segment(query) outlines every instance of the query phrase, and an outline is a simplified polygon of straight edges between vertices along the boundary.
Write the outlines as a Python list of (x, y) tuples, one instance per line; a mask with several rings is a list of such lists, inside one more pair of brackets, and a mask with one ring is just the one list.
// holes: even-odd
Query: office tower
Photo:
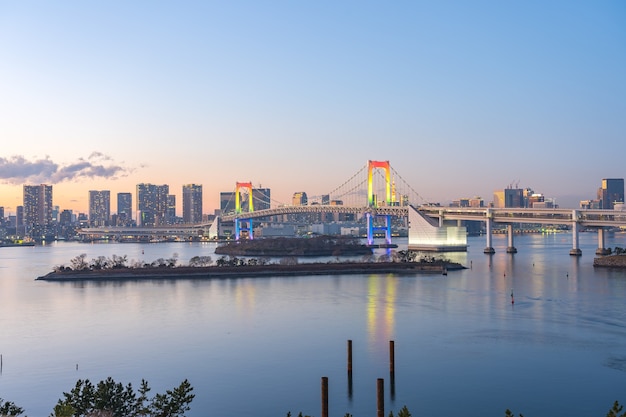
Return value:
[(168, 194), (166, 198), (167, 200), (167, 205), (165, 219), (164, 224), (172, 224), (176, 223), (176, 197), (177, 196)]
[(306, 192), (297, 192), (293, 194), (292, 203), (295, 206), (299, 206), (306, 205), (308, 204), (308, 200)]
[(507, 189), (496, 191), (494, 193), (494, 208), (519, 208), (524, 207), (523, 189), (515, 188), (505, 188)]
[(0, 207), (0, 225), (4, 225), (5, 221), (5, 212), (4, 207)]
[(109, 226), (110, 212), (110, 190), (104, 190), (100, 191), (94, 190), (89, 190), (89, 224), (93, 227)]
[(236, 208), (236, 192), (220, 192), (220, 208), (222, 215), (226, 215), (233, 214)]
[(266, 210), (271, 208), (271, 193), (269, 188), (253, 188), (252, 192), (253, 200), (254, 210)]
[(132, 194), (127, 192), (121, 192), (117, 194), (117, 226), (129, 226), (132, 222)]
[(16, 223), (15, 225), (17, 229), (20, 229), (24, 224), (24, 207), (22, 206), (17, 206), (16, 209), (16, 215), (15, 217)]
[(602, 185), (598, 192), (598, 198), (601, 202), (601, 209), (613, 209), (616, 202), (617, 203), (624, 203), (624, 178), (617, 179), (613, 179), (602, 179)]
[(196, 184), (187, 184), (183, 186), (183, 223), (198, 223), (202, 222), (202, 215), (203, 211), (202, 200), (203, 197), (202, 192), (202, 185)]
[(24, 224), (26, 234), (35, 237), (39, 237), (49, 232), (48, 228), (52, 225), (52, 185), (41, 184), (35, 186), (23, 185), (23, 192)]
[(165, 224), (168, 204), (169, 185), (157, 185), (146, 183), (137, 184), (137, 223), (141, 225), (150, 227)]

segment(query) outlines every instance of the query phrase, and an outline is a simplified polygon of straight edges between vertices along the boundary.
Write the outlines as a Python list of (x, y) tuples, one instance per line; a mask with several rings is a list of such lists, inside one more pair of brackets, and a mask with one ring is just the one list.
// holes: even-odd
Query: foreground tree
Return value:
[(157, 394), (152, 398), (147, 397), (151, 387), (143, 379), (140, 387), (136, 393), (131, 384), (124, 386), (109, 377), (94, 386), (89, 380), (78, 380), (74, 388), (69, 393), (63, 392), (63, 399), (59, 400), (51, 417), (183, 417), (186, 411), (191, 410), (189, 405), (195, 396), (192, 392), (193, 388), (186, 379), (180, 385), (172, 390), (167, 390), (165, 394)]
[(0, 416), (18, 416), (22, 414), (24, 410), (20, 407), (19, 407), (12, 402), (8, 401), (4, 401), (1, 397), (0, 400)]

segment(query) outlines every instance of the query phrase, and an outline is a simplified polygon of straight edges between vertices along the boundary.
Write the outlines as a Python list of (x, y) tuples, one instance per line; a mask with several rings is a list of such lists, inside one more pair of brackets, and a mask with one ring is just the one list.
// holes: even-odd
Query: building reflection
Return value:
[(395, 309), (397, 294), (398, 278), (391, 274), (383, 277), (375, 275), (368, 276), (367, 315), (368, 343), (372, 346), (378, 341), (387, 341), (392, 339), (395, 331)]

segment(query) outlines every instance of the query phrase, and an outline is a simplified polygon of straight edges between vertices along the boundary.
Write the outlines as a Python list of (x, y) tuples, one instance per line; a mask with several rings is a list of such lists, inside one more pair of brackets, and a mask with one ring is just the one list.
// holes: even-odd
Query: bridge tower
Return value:
[[(377, 215), (374, 210), (380, 206), (378, 199), (374, 199), (373, 184), (373, 174), (375, 169), (380, 169), (384, 170), (385, 178), (385, 205), (391, 205), (392, 201), (390, 164), (389, 161), (376, 161), (368, 160), (368, 207), (373, 209), (373, 213), (368, 212), (366, 215), (368, 232), (367, 235), (368, 244), (372, 245), (374, 241), (374, 234), (376, 230), (385, 230), (385, 235), (386, 243), (391, 245), (391, 215)], [(377, 219), (384, 219), (384, 225), (380, 226), (374, 223), (378, 224)]]
[[(248, 212), (254, 212), (253, 200), (252, 183), (250, 182), (236, 182), (235, 199), (235, 211), (237, 215), (242, 213), (240, 194), (241, 189), (247, 190), (249, 194), (248, 203)], [(240, 240), (241, 231), (248, 230), (249, 239), (253, 240), (253, 223), (252, 218), (239, 218), (238, 215), (235, 219), (235, 240)]]

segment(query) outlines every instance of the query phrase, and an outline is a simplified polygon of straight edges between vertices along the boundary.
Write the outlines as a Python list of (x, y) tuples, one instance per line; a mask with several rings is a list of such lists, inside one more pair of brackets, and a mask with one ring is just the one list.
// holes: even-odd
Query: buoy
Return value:
[(514, 304), (514, 294), (512, 289), (511, 292), (511, 304)]

